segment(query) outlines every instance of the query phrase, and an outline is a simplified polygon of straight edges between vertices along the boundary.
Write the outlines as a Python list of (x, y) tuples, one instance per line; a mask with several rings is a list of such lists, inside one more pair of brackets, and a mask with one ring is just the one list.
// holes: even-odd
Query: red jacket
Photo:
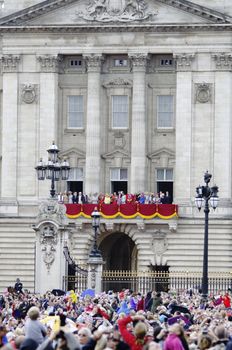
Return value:
[(132, 320), (132, 319), (130, 315), (118, 320), (118, 322), (119, 330), (125, 342), (130, 346), (131, 350), (142, 350), (144, 345), (147, 341), (147, 338), (144, 339), (144, 344), (138, 343), (134, 334), (133, 334), (127, 330), (127, 324), (133, 321)]

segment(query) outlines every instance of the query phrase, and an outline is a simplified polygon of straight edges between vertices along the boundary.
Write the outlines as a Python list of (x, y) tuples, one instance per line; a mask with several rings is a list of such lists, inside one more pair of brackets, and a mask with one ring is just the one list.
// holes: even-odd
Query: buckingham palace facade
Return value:
[[(165, 271), (202, 271), (204, 213), (197, 211), (194, 200), (196, 187), (201, 185), (206, 169), (212, 174), (211, 185), (218, 184), (220, 201), (217, 209), (209, 213), (209, 271), (232, 272), (232, 55), (232, 5), (229, 1), (184, 0), (1, 0), (0, 37), (0, 217), (0, 291), (13, 284), (18, 276), (29, 290), (36, 290), (38, 263), (52, 272), (63, 258), (62, 241), (57, 255), (53, 256), (53, 251), (58, 251), (55, 238), (51, 248), (37, 226), (39, 207), (49, 196), (49, 181), (37, 181), (35, 167), (41, 157), (46, 160), (47, 150), (54, 140), (59, 147), (60, 161), (67, 159), (71, 168), (69, 180), (56, 183), (56, 192), (79, 191), (87, 194), (116, 192), (122, 190), (127, 193), (168, 191), (178, 208), (178, 214), (169, 218), (156, 217), (152, 218), (118, 216), (114, 218), (102, 218), (98, 242), (104, 257), (106, 269), (145, 270), (158, 266)], [(61, 239), (69, 241), (71, 255), (79, 265), (86, 264), (93, 240), (91, 220), (84, 216), (71, 217), (67, 218), (67, 237)], [(39, 254), (38, 242), (44, 246)]]

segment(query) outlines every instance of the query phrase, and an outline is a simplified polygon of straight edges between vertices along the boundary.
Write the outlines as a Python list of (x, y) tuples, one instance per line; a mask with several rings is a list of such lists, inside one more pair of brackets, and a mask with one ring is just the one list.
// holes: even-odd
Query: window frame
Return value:
[[(69, 179), (66, 181), (82, 181), (83, 183), (84, 179), (84, 167), (72, 167), (70, 168), (70, 172)], [(75, 177), (71, 177), (72, 171), (73, 170), (74, 170), (74, 174), (75, 174), (75, 170), (78, 170), (76, 169), (81, 169), (82, 171), (82, 176), (78, 177), (79, 176)]]
[[(130, 101), (129, 96), (128, 94), (124, 94), (114, 93), (115, 94), (111, 94), (110, 99), (111, 104), (110, 102), (111, 109), (110, 107), (111, 115), (111, 128), (114, 130), (127, 130), (129, 127), (129, 121)], [(113, 111), (114, 101), (113, 103), (114, 97), (118, 97), (116, 96), (125, 97), (127, 98), (127, 115), (126, 126), (114, 126), (114, 113), (118, 113)]]
[[(87, 90), (83, 88), (74, 88), (76, 89), (68, 88), (63, 88), (62, 98), (63, 104), (63, 125), (64, 133), (70, 133), (74, 132), (83, 133), (85, 129), (86, 125), (86, 108), (87, 94)], [(82, 127), (70, 127), (69, 124), (69, 117), (68, 110), (69, 106), (68, 101), (68, 96), (83, 96), (83, 116)]]
[[(165, 168), (163, 167), (160, 167), (156, 168), (156, 182), (174, 182), (174, 169), (170, 167)], [(158, 179), (158, 171), (159, 171), (162, 170), (164, 171), (164, 175), (163, 179)], [(172, 170), (172, 179), (167, 179), (167, 170)]]
[[(122, 181), (126, 182), (127, 180), (128, 182), (128, 168), (124, 167), (120, 168), (121, 167), (110, 167), (110, 182), (117, 181), (117, 182)], [(118, 170), (118, 176), (119, 174), (118, 178), (112, 178), (112, 171), (113, 169)], [(127, 178), (125, 179), (124, 177), (122, 180), (121, 176), (121, 172), (122, 170), (126, 170), (127, 174)]]
[[(174, 129), (175, 111), (175, 97), (173, 93), (157, 93), (156, 96), (156, 126), (157, 130), (172, 130)], [(159, 97), (162, 97), (160, 96), (165, 96), (172, 97), (172, 111), (168, 113), (172, 113), (171, 124), (170, 126), (159, 126), (159, 113), (166, 113), (164, 112), (159, 112)]]

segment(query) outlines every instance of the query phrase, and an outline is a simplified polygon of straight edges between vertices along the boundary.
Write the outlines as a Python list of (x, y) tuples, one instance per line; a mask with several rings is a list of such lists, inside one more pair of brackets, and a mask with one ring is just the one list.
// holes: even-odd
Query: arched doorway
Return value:
[[(133, 271), (137, 270), (137, 248), (133, 240), (124, 233), (116, 232), (117, 233), (112, 233), (105, 237), (100, 244), (99, 248), (105, 261), (104, 270), (111, 271), (124, 271), (126, 276), (127, 271)], [(110, 290), (119, 291), (123, 288), (131, 288), (130, 282), (125, 279), (121, 280), (117, 279), (115, 274), (115, 279), (109, 279), (103, 286), (104, 290)]]

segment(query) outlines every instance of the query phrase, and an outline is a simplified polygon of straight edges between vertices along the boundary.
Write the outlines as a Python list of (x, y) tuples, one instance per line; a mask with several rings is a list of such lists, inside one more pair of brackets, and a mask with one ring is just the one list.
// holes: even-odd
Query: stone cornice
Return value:
[[(50, 12), (71, 4), (78, 0), (45, 0), (45, 1), (22, 10), (4, 17), (0, 19), (0, 26), (10, 26), (25, 25), (28, 21), (33, 20), (37, 17)], [(207, 20), (212, 23), (232, 23), (232, 17), (229, 16), (222, 13), (194, 3), (187, 0), (155, 0), (162, 3), (181, 10)]]
[(232, 17), (229, 16), (217, 11), (208, 8), (201, 5), (195, 4), (191, 1), (191, 2), (187, 0), (155, 0), (157, 1), (164, 4), (172, 6), (188, 13), (190, 13), (206, 19), (216, 23), (231, 23), (232, 21)]
[(0, 34), (9, 33), (46, 33), (44, 32), (57, 34), (62, 33), (68, 33), (66, 34), (75, 33), (94, 33), (117, 32), (138, 32), (161, 33), (165, 33), (192, 32), (232, 32), (232, 24), (168, 24), (146, 24), (138, 24), (116, 25), (74, 25), (50, 25), (42, 26), (38, 25), (14, 26), (0, 26)]

